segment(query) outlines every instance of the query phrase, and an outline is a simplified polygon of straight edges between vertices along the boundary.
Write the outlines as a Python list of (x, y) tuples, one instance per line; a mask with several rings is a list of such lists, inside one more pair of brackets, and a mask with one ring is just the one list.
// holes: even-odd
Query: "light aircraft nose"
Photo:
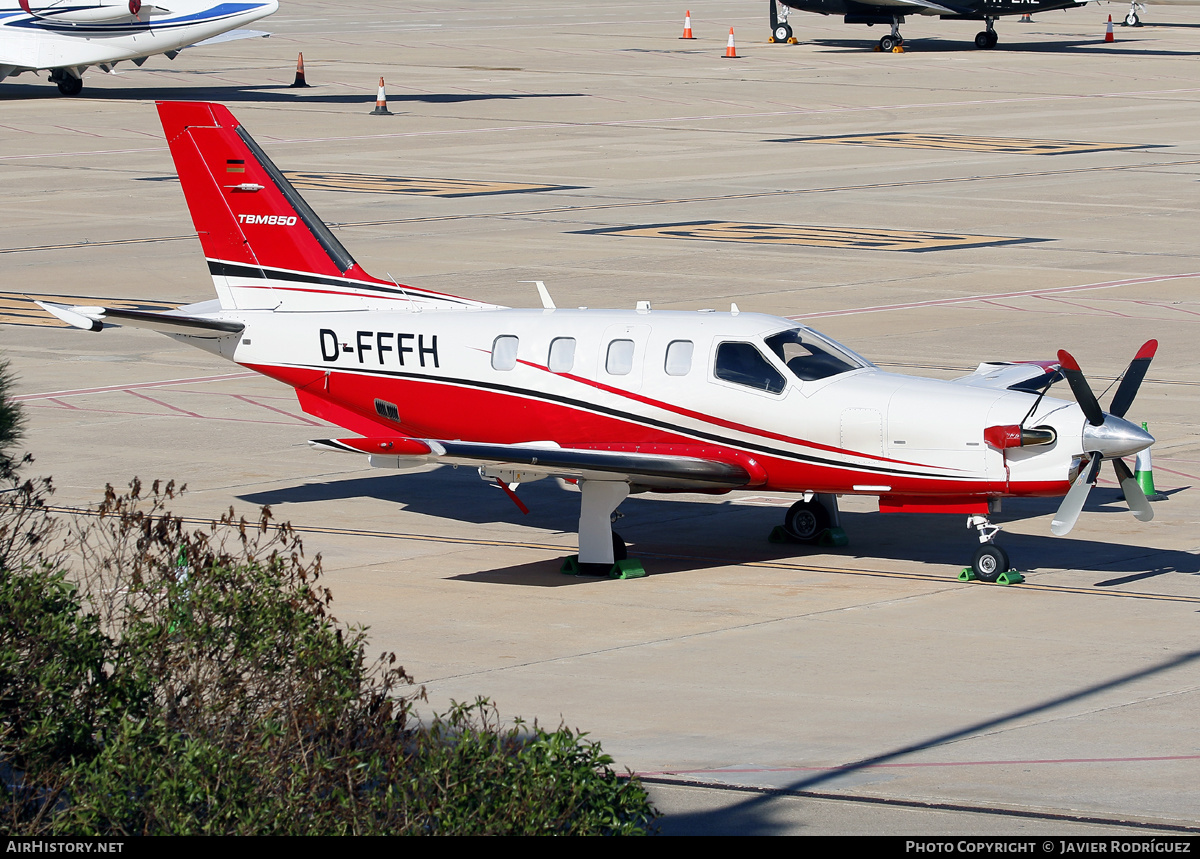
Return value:
[(1085, 422), (1083, 430), (1083, 447), (1086, 452), (1099, 452), (1104, 458), (1116, 458), (1133, 455), (1151, 446), (1155, 440), (1150, 434), (1133, 423), (1110, 414), (1106, 414), (1104, 421), (1099, 427)]

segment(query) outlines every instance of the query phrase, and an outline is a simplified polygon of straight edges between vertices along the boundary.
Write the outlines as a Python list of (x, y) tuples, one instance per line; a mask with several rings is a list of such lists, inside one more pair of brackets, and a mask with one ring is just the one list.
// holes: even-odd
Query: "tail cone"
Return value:
[(683, 34), (680, 39), (690, 40), (694, 39), (691, 26), (690, 14), (690, 10), (686, 11)]
[(736, 51), (734, 37), (734, 28), (730, 28), (725, 58), (738, 58)]
[(1111, 14), (1110, 16), (1109, 14), (1107, 23), (1106, 32), (1104, 40), (1107, 44), (1115, 41), (1114, 36), (1112, 20)]

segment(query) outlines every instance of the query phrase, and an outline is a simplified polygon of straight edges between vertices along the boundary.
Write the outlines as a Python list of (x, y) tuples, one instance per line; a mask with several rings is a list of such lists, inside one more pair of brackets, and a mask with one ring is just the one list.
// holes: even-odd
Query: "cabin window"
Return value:
[(605, 364), (607, 373), (611, 375), (628, 375), (633, 369), (634, 341), (626, 339), (610, 341)]
[(519, 338), (508, 334), (495, 338), (493, 346), (491, 364), (494, 369), (507, 371), (515, 368)]
[(669, 343), (666, 352), (664, 369), (667, 375), (674, 376), (686, 376), (690, 371), (694, 348), (693, 342), (686, 340), (677, 340)]
[(772, 393), (781, 393), (785, 386), (785, 379), (769, 362), (753, 344), (742, 342), (725, 342), (718, 346), (713, 374), (720, 379)]
[(555, 373), (567, 373), (572, 370), (576, 343), (575, 338), (555, 338), (550, 345), (548, 360), (548, 369)]
[(798, 379), (805, 381), (818, 380), (859, 368), (862, 364), (855, 363), (851, 355), (838, 353), (832, 344), (822, 342), (816, 337), (800, 329), (790, 329), (766, 338), (765, 343)]

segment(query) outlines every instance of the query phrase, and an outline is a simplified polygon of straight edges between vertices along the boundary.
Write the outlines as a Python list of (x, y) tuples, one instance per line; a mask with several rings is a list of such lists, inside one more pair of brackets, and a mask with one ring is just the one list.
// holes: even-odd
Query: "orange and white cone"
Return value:
[(725, 58), (738, 58), (735, 45), (734, 36), (734, 27), (730, 28)]
[(680, 38), (687, 40), (692, 40), (695, 38), (692, 32), (690, 16), (690, 10), (686, 10), (683, 34)]
[(303, 56), (300, 52), (298, 57), (295, 80), (289, 87), (296, 88), (308, 87), (310, 86), (306, 83)]
[(1019, 23), (1033, 23), (1030, 13), (1024, 13), (1019, 20)]
[(1115, 41), (1113, 29), (1112, 17), (1109, 14), (1108, 18), (1106, 32), (1104, 41), (1110, 43)]
[(384, 78), (380, 76), (376, 105), (370, 115), (394, 115), (387, 109)]

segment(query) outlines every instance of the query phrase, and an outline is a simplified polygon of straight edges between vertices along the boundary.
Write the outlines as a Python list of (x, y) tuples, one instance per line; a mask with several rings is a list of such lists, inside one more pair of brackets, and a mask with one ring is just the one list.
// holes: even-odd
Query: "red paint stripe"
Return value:
[[(700, 413), (568, 373), (556, 373), (556, 375), (614, 395), (699, 421), (704, 424), (733, 430), (761, 438), (765, 438), (845, 456), (851, 456), (883, 463), (902, 465), (921, 468), (932, 468), (928, 464), (897, 460), (839, 448), (796, 438)], [(518, 363), (549, 373), (548, 367), (524, 360), (518, 359)], [(961, 469), (943, 469), (943, 472), (961, 471)]]
[(163, 407), (183, 414), (192, 417), (202, 419), (208, 419), (201, 415), (172, 405), (144, 394), (139, 393), (135, 391), (129, 391), (130, 395), (152, 402)]

